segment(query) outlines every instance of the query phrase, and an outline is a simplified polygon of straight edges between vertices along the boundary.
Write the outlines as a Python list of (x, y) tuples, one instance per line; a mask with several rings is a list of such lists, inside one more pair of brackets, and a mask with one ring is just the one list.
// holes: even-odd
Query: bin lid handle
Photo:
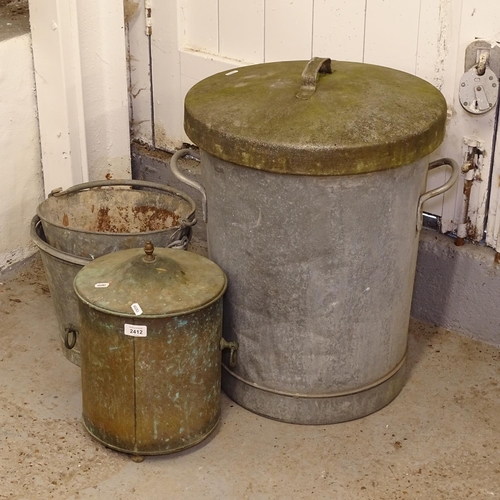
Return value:
[(303, 100), (307, 100), (315, 93), (317, 84), (318, 76), (319, 73), (330, 74), (332, 73), (331, 64), (331, 59), (329, 58), (313, 57), (307, 64), (302, 74), (302, 83), (300, 91), (296, 95), (296, 97)]

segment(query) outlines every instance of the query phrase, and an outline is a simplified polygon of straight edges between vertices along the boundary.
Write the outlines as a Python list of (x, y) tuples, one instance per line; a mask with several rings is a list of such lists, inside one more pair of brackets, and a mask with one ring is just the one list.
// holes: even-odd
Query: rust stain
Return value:
[[(138, 232), (144, 232), (162, 230), (180, 225), (180, 216), (174, 212), (164, 208), (160, 208), (152, 206), (138, 206), (130, 207), (127, 206), (123, 207), (114, 207), (118, 213), (113, 216), (109, 207), (103, 207), (98, 210), (96, 225), (95, 230), (98, 232), (123, 233)], [(130, 221), (129, 215), (133, 215), (133, 221)]]
[(477, 228), (473, 225), (472, 224), (467, 226), (467, 236), (470, 240), (475, 241), (477, 241), (478, 237), (478, 233)]
[(466, 197), (470, 198), (471, 188), (472, 188), (473, 180), (466, 180), (464, 183), (464, 185), (463, 192)]
[(471, 221), (469, 217), (466, 224), (467, 236), (470, 240), (475, 241), (478, 239), (478, 229)]
[(67, 214), (65, 214), (64, 213), (62, 222), (65, 227), (67, 227), (69, 224), (69, 219)]
[(95, 207), (95, 205), (92, 205), (91, 210), (92, 213), (94, 213)]
[(496, 252), (494, 260), (495, 265), (496, 264), (500, 264), (500, 252)]
[(111, 173), (107, 173), (105, 176), (105, 177), (107, 180), (111, 180), (112, 179), (112, 175)]
[(109, 208), (107, 207), (101, 207), (98, 212), (97, 227), (97, 231), (100, 232), (117, 232), (115, 231), (111, 231), (111, 220), (109, 216)]
[(171, 226), (178, 226), (181, 218), (173, 212), (166, 209), (159, 209), (155, 207), (145, 206), (137, 206), (132, 208), (133, 213), (136, 218), (141, 214), (145, 216), (146, 231), (159, 230), (165, 228), (168, 220), (171, 219)]
[(127, 23), (131, 21), (137, 12), (139, 8), (139, 2), (138, 2), (134, 0), (124, 0), (123, 4), (124, 10), (124, 14), (125, 20)]

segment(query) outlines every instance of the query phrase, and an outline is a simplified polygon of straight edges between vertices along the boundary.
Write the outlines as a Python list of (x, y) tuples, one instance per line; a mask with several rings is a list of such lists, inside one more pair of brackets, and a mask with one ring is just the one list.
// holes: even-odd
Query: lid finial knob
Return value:
[(149, 240), (145, 243), (144, 250), (145, 254), (144, 261), (148, 262), (152, 262), (155, 260), (155, 256), (153, 254), (154, 250), (154, 246), (152, 242)]

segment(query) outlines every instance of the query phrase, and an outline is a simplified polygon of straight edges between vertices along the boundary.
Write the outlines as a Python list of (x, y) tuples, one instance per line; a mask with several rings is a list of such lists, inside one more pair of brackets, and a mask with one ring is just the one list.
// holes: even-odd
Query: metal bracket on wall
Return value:
[(145, 0), (144, 2), (145, 14), (145, 32), (147, 36), (153, 35), (152, 34), (152, 1), (150, 0)]
[(491, 43), (491, 42), (484, 40), (476, 40), (466, 47), (464, 70), (466, 72), (478, 64), (482, 53), (487, 53), (488, 64), (490, 68), (495, 74), (498, 77), (500, 77), (500, 46)]
[(483, 114), (495, 108), (497, 103), (499, 88), (499, 83), (498, 76), (500, 72), (500, 47), (484, 40), (476, 40), (467, 46), (465, 57), (465, 72), (460, 81), (459, 94), (459, 99), (462, 106), (467, 112), (477, 115)]
[(460, 246), (464, 245), (467, 238), (477, 242), (478, 236), (478, 230), (471, 221), (469, 211), (471, 192), (474, 181), (482, 181), (481, 176), (481, 169), (485, 153), (484, 144), (480, 141), (464, 137), (463, 141), (464, 155), (464, 162), (461, 168), (464, 178), (463, 196), (460, 216), (457, 229), (457, 237), (455, 240), (455, 245)]

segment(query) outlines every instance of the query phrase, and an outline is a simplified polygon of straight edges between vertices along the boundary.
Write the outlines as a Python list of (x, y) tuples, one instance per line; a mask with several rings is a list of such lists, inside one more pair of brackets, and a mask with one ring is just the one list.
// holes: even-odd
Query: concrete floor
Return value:
[(16, 36), (22, 35), (30, 31), (28, 1), (26, 0), (0, 0), (0, 42)]
[(173, 456), (147, 458), (143, 463), (135, 463), (126, 456), (105, 448), (91, 439), (82, 428), (79, 369), (64, 358), (59, 347), (56, 319), (40, 262), (36, 258), (0, 276), (0, 497), (6, 499), (244, 499), (300, 499), (304, 498), (393, 500), (398, 499), (500, 499), (500, 350), (450, 332), (411, 322), (410, 355), (407, 385), (395, 401), (377, 413), (353, 422), (328, 426), (299, 426), (275, 422), (252, 414), (223, 397), (221, 425), (213, 436), (197, 447)]

